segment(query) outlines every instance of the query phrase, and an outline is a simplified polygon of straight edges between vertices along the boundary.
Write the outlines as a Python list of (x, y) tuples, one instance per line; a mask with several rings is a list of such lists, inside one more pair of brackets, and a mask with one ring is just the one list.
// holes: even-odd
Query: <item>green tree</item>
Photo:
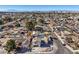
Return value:
[(2, 19), (1, 21), (0, 19), (0, 25), (4, 24), (3, 23)]
[(27, 21), (26, 24), (26, 28), (29, 30), (33, 30), (34, 29), (36, 24), (38, 24), (34, 21)]
[(8, 17), (6, 17), (2, 20), (9, 22), (13, 21), (13, 19), (12, 18), (7, 16)]
[(18, 23), (14, 26), (19, 27), (20, 27), (20, 24)]
[(42, 19), (40, 19), (39, 22), (43, 24), (46, 22)]
[(36, 20), (32, 20), (32, 22), (34, 26), (38, 24), (37, 23)]
[(5, 50), (9, 53), (15, 49), (16, 47), (15, 40), (8, 40), (6, 43)]

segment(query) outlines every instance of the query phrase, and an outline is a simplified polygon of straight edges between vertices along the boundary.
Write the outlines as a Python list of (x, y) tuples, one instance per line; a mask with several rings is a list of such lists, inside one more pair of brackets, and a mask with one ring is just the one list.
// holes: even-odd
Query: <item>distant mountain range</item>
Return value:
[(79, 11), (67, 10), (57, 10), (45, 11), (25, 11), (19, 10), (10, 9), (6, 10), (0, 10), (0, 12), (38, 12), (38, 13), (42, 12), (49, 13), (47, 12), (54, 13), (79, 13)]
[(7, 9), (9, 10), (6, 9), (4, 10), (0, 10), (0, 12), (19, 12), (17, 10), (11, 9)]

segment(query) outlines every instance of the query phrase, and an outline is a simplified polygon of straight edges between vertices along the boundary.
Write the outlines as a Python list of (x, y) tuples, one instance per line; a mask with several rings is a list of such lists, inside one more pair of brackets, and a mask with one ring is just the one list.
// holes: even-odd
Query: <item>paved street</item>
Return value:
[(58, 48), (58, 52), (57, 50), (56, 54), (72, 54), (72, 52), (62, 45), (60, 41), (59, 40), (55, 40), (55, 43), (56, 41)]
[[(69, 50), (66, 47), (61, 44), (65, 42), (62, 41), (61, 37), (55, 32), (54, 33), (58, 39), (53, 41), (57, 44), (58, 50), (56, 51), (56, 54), (72, 54), (72, 52)], [(49, 26), (52, 31), (53, 34), (53, 27)], [(59, 40), (60, 39), (60, 40)], [(60, 41), (61, 41), (61, 42)], [(62, 43), (61, 43), (62, 42)]]
[(5, 54), (6, 52), (3, 47), (0, 47), (0, 54)]
[(0, 27), (1, 27), (13, 24), (14, 23), (17, 21), (21, 21), (20, 20), (19, 18), (18, 20), (6, 23), (7, 24), (0, 25)]

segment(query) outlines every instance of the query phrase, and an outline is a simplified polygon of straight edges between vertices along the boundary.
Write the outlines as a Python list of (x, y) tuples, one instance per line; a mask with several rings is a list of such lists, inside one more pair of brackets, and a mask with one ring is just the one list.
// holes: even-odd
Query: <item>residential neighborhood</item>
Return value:
[(49, 54), (78, 54), (79, 52), (79, 14), (78, 12), (64, 11), (56, 11), (42, 12), (36, 11), (38, 12), (0, 12), (0, 54), (32, 54), (36, 53), (34, 54), (40, 54), (38, 53), (42, 54), (46, 53)]

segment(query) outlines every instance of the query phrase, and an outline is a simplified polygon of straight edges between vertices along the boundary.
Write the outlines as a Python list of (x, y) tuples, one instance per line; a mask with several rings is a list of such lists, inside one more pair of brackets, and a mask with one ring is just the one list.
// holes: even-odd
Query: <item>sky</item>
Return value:
[(0, 5), (0, 11), (51, 11), (55, 10), (53, 11), (60, 10), (67, 10), (72, 11), (70, 10), (75, 11), (79, 11), (79, 5)]

